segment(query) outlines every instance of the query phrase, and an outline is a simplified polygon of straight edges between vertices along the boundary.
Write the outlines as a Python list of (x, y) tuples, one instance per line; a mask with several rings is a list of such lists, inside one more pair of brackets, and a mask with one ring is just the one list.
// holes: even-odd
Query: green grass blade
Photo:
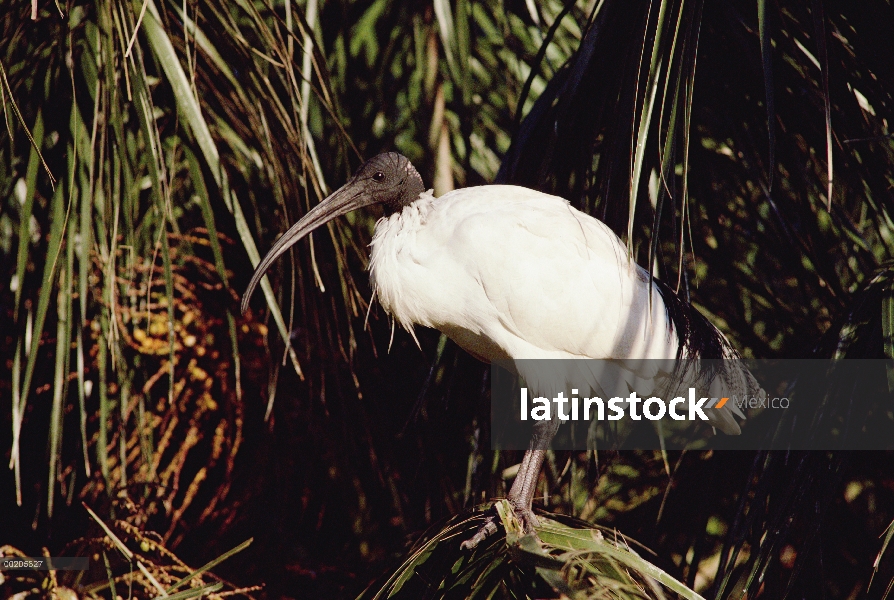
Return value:
[[(55, 287), (51, 285), (44, 285), (40, 290), (29, 351), (20, 390), (19, 409), (23, 417), (28, 395), (39, 352), (41, 336), (51, 298)], [(63, 187), (59, 186), (53, 196), (51, 209), (53, 217), (51, 221), (51, 225), (47, 256), (44, 268), (42, 281), (47, 282), (53, 281), (61, 248), (66, 222), (66, 216)], [(18, 448), (14, 448), (13, 452), (18, 455)]]
[(442, 43), (451, 76), (454, 81), (460, 81), (459, 69), (456, 61), (455, 48), (456, 33), (452, 11), (449, 0), (434, 0), (434, 9), (438, 26), (438, 30)]
[[(257, 265), (260, 261), (259, 254), (238, 199), (230, 188), (228, 178), (220, 160), (220, 156), (198, 102), (192, 92), (191, 87), (170, 40), (161, 25), (156, 6), (152, 0), (148, 0), (149, 9), (142, 25), (156, 56), (166, 75), (174, 93), (182, 120), (188, 125), (218, 186), (227, 207), (233, 216), (240, 239), (253, 265)], [(264, 277), (261, 284), (269, 308), (282, 338), (288, 349), (289, 356), (296, 373), (303, 378), (303, 374), (296, 354), (291, 345), (290, 336), (268, 278)]]
[(628, 251), (633, 254), (633, 234), (635, 210), (638, 196), (639, 184), (642, 177), (643, 165), (651, 120), (653, 114), (660, 76), (662, 63), (671, 58), (663, 55), (662, 48), (662, 43), (667, 17), (667, 0), (662, 0), (659, 9), (659, 13), (655, 27), (655, 34), (650, 55), (650, 63), (643, 103), (639, 116), (639, 123), (633, 141), (634, 153), (631, 173), (627, 236)]
[(63, 414), (63, 402), (67, 396), (72, 314), (72, 277), (74, 270), (74, 243), (70, 239), (66, 244), (66, 262), (60, 270), (58, 286), (57, 305), (57, 323), (53, 396), (50, 422), (49, 439), (50, 443), (49, 456), (47, 499), (47, 515), (52, 518), (56, 486), (59, 474), (59, 466), (62, 462)]
[[(21, 367), (23, 347), (23, 341), (20, 337), (17, 343), (13, 361), (12, 384), (12, 406), (11, 411), (13, 440), (9, 466), (14, 472), (17, 506), (22, 506), (21, 474), (20, 443), (21, 430), (24, 419), (24, 408), (23, 403), (24, 397), (21, 392)], [(28, 317), (30, 321), (31, 315), (29, 310)]]
[(815, 35), (817, 43), (818, 56), (822, 75), (822, 83), (826, 140), (827, 180), (827, 196), (826, 200), (827, 210), (831, 211), (834, 176), (832, 124), (831, 120), (832, 110), (829, 86), (829, 66), (825, 27), (825, 12), (822, 0), (811, 0), (811, 15), (813, 19)]
[[(14, 320), (18, 321), (18, 316), (27, 268), (28, 250), (31, 238), (30, 228), (36, 190), (36, 178), (40, 159), (38, 146), (34, 145), (31, 149), (26, 172), (26, 191), (24, 201), (21, 208), (19, 227), (16, 275), (16, 285), (14, 300)], [(38, 145), (43, 138), (43, 120), (42, 111), (38, 111), (34, 126), (34, 138), (39, 141), (34, 143)]]
[(776, 117), (775, 104), (774, 81), (772, 65), (772, 41), (768, 28), (766, 10), (766, 0), (757, 0), (757, 6), (762, 65), (763, 70), (766, 100), (768, 137), (768, 157), (767, 188), (768, 192), (772, 192), (774, 179), (776, 161), (775, 157), (776, 147), (776, 136), (775, 131)]
[(188, 575), (184, 577), (171, 586), (166, 589), (166, 593), (170, 594), (175, 590), (203, 573), (209, 571), (230, 557), (242, 551), (252, 544), (254, 538), (249, 539), (228, 551), (222, 554)]
[(169, 595), (162, 595), (156, 596), (155, 600), (185, 600), (191, 598), (199, 598), (213, 593), (221, 589), (223, 585), (222, 581), (214, 583)]
[(108, 583), (112, 598), (116, 598), (120, 597), (116, 594), (115, 579), (108, 556), (107, 551), (102, 552), (104, 566), (105, 568)]
[[(97, 442), (95, 447), (96, 451), (97, 461), (100, 467), (106, 487), (106, 493), (111, 496), (112, 490), (108, 456), (109, 430), (109, 420), (111, 412), (111, 400), (108, 395), (108, 388), (109, 354), (108, 343), (110, 332), (109, 319), (107, 311), (103, 310), (100, 315), (101, 329), (101, 337), (98, 344), (99, 348), (97, 357), (99, 408), (98, 435)], [(106, 284), (105, 293), (109, 294), (110, 284)]]
[(87, 424), (88, 416), (86, 406), (86, 399), (87, 395), (86, 388), (87, 384), (85, 374), (86, 368), (84, 354), (84, 332), (82, 323), (78, 321), (76, 340), (76, 363), (78, 387), (78, 402), (81, 444), (85, 470), (85, 474), (89, 479), (91, 472), (88, 451), (89, 443), (87, 435)]
[(884, 355), (889, 359), (886, 363), (886, 367), (888, 386), (889, 391), (894, 393), (894, 365), (892, 365), (892, 359), (894, 359), (894, 289), (888, 288), (884, 293), (881, 304), (881, 323)]
[[(181, 148), (187, 163), (193, 186), (197, 195), (204, 224), (208, 232), (208, 238), (218, 275), (225, 286), (229, 287), (228, 278), (216, 226), (214, 212), (210, 202), (201, 167), (197, 157), (186, 145)], [(236, 321), (232, 313), (227, 312), (228, 331), (230, 339), (234, 364), (234, 373), (236, 396), (238, 401), (242, 401), (241, 368), (241, 361), (238, 349), (238, 337), (236, 327)]]
[(13, 98), (12, 90), (7, 79), (7, 74), (2, 62), (0, 60), (0, 79), (2, 79), (2, 84), (0, 84), (0, 98), (3, 102), (3, 108), (6, 109), (6, 95), (9, 94), (9, 102), (31, 144), (31, 147), (36, 151), (39, 158), (50, 181), (51, 187), (55, 188), (56, 181), (40, 150), (40, 145), (27, 127), (23, 117), (20, 112), (17, 104)]

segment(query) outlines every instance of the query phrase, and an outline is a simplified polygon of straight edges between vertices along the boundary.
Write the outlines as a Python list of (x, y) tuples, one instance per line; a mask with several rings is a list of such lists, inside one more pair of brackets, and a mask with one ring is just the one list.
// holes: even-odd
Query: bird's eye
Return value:
[(375, 172), (372, 178), (377, 182), (381, 182), (385, 180), (385, 175), (382, 171), (379, 171)]

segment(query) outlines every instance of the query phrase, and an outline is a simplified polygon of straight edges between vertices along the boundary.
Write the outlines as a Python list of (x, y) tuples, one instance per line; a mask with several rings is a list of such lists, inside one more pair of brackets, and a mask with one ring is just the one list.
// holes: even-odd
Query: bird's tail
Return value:
[(727, 338), (694, 307), (674, 293), (666, 284), (655, 279), (654, 284), (662, 299), (669, 319), (673, 326), (678, 339), (676, 384), (680, 387), (685, 387), (695, 378), (712, 398), (730, 398), (722, 408), (705, 411), (712, 425), (727, 434), (738, 435), (741, 431), (735, 417), (745, 418), (734, 399), (766, 395), (736, 349), (732, 347)]

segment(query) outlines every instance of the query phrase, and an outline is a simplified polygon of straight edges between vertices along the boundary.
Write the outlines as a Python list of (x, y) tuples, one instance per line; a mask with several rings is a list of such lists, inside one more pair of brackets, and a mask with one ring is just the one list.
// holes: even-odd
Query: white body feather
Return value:
[(679, 342), (656, 289), (650, 299), (648, 273), (627, 257), (626, 249), (614, 233), (601, 222), (573, 208), (566, 200), (522, 187), (491, 185), (461, 189), (435, 199), (429, 192), (401, 212), (379, 220), (371, 246), (371, 283), (381, 305), (408, 331), (416, 324), (439, 329), (472, 354), (486, 361), (501, 359), (580, 358), (618, 359), (675, 358)]
[[(585, 374), (594, 391), (625, 398), (631, 390), (648, 395), (671, 374), (680, 341), (655, 283), (650, 289), (648, 273), (629, 258), (622, 241), (603, 223), (579, 211), (562, 198), (515, 186), (491, 185), (455, 190), (435, 199), (429, 190), (401, 211), (378, 221), (371, 245), (370, 273), (375, 297), (403, 328), (412, 333), (414, 324), (438, 329), (467, 351), (485, 362), (526, 359), (612, 359), (618, 362), (617, 369), (602, 363), (591, 367), (601, 372)], [(541, 373), (519, 371), (531, 387), (543, 391), (565, 389), (564, 381), (536, 381)], [(710, 422), (731, 434), (740, 430), (727, 409), (712, 413)], [(581, 381), (568, 373), (565, 381)]]

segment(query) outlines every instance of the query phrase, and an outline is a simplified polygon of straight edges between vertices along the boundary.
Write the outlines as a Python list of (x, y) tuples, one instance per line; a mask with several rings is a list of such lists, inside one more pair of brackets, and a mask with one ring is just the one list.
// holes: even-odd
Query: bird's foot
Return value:
[[(461, 549), (473, 549), (488, 537), (496, 532), (502, 521), (501, 515), (495, 504), (490, 510), (493, 513), (486, 518), (484, 523), (472, 537), (461, 544)], [(520, 526), (520, 534), (526, 534), (533, 533), (536, 527), (540, 525), (539, 520), (530, 506), (509, 499), (508, 502), (512, 509), (515, 518), (518, 522)]]
[(489, 536), (495, 533), (498, 528), (497, 523), (500, 517), (496, 514), (492, 514), (486, 518), (484, 523), (471, 538), (462, 542), (460, 546), (461, 550), (474, 549)]

